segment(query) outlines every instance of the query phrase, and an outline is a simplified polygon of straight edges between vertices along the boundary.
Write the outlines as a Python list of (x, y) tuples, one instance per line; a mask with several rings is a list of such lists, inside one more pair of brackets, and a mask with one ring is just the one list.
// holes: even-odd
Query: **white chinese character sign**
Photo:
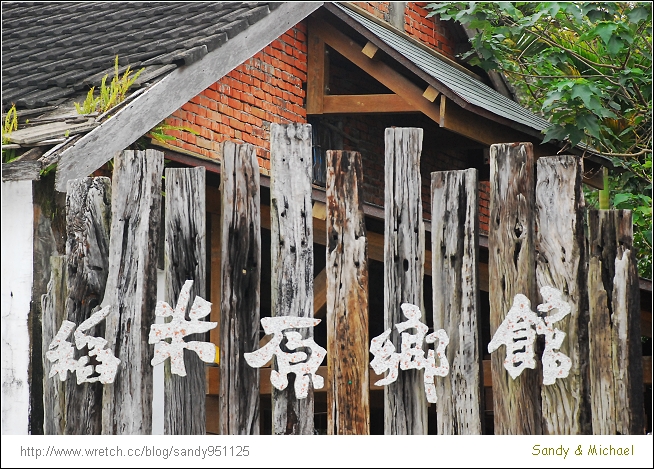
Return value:
[(562, 353), (558, 351), (566, 334), (561, 330), (552, 328), (553, 323), (558, 322), (571, 312), (571, 307), (562, 300), (562, 293), (553, 287), (545, 286), (540, 291), (545, 302), (537, 307), (538, 311), (545, 314), (555, 309), (556, 313), (541, 318), (531, 310), (531, 304), (528, 298), (520, 293), (515, 296), (513, 305), (502, 323), (498, 328), (488, 346), (489, 353), (495, 352), (501, 345), (506, 345), (506, 357), (504, 361), (504, 366), (514, 380), (527, 368), (534, 369), (536, 365), (534, 349), (534, 342), (537, 334), (545, 336), (545, 350), (542, 357), (543, 367), (543, 384), (550, 385), (554, 383), (557, 378), (564, 378), (568, 376), (571, 365), (571, 359)]
[[(86, 332), (106, 318), (112, 309), (109, 305), (93, 314), (75, 329), (76, 325), (72, 321), (64, 320), (59, 330), (53, 339), (46, 354), (46, 358), (53, 364), (48, 377), (53, 377), (58, 374), (61, 381), (65, 381), (69, 370), (77, 376), (77, 384), (88, 382), (90, 383), (99, 381), (104, 384), (109, 384), (114, 382), (120, 360), (115, 357), (112, 351), (105, 349), (107, 342), (104, 338), (87, 336)], [(78, 360), (74, 359), (74, 349), (68, 338), (74, 330), (75, 345), (78, 350), (88, 347), (88, 355), (82, 357)], [(99, 364), (95, 366), (88, 365), (90, 357), (94, 357)], [(91, 376), (95, 372), (99, 376)]]
[[(431, 403), (437, 402), (436, 391), (434, 380), (435, 376), (445, 377), (449, 371), (449, 363), (445, 354), (445, 349), (449, 342), (449, 338), (444, 330), (440, 329), (425, 336), (429, 328), (421, 321), (421, 313), (420, 308), (412, 304), (404, 303), (401, 307), (403, 314), (409, 320), (395, 325), (396, 329), (401, 333), (401, 352), (398, 353), (389, 338), (392, 328), (371, 340), (370, 352), (375, 356), (370, 365), (378, 375), (388, 371), (388, 375), (383, 379), (376, 381), (376, 385), (383, 386), (396, 381), (398, 374), (398, 366), (401, 370), (416, 369), (424, 369), (424, 383), (427, 400)], [(437, 343), (435, 349), (429, 349), (426, 358), (423, 346), (423, 341), (428, 344)], [(404, 331), (412, 328), (417, 330), (417, 334), (410, 334)], [(436, 367), (436, 357), (440, 364)]]
[[(170, 322), (162, 324), (152, 324), (149, 336), (149, 344), (155, 344), (154, 357), (151, 362), (152, 366), (158, 365), (170, 357), (171, 363), (171, 373), (181, 376), (186, 376), (183, 354), (184, 349), (195, 351), (201, 360), (208, 363), (215, 362), (216, 348), (214, 344), (207, 342), (193, 341), (185, 342), (184, 337), (191, 334), (207, 332), (217, 326), (217, 322), (207, 322), (198, 320), (210, 314), (211, 308), (211, 303), (196, 295), (189, 315), (190, 321), (185, 319), (185, 314), (189, 301), (193, 280), (187, 280), (181, 289), (176, 307), (174, 311), (169, 304), (163, 301), (159, 301), (156, 306), (155, 315), (162, 318), (173, 317)], [(166, 339), (172, 340), (168, 343)]]
[[(273, 334), (272, 339), (263, 347), (251, 353), (244, 353), (244, 357), (249, 366), (256, 368), (262, 367), (276, 355), (278, 370), (272, 370), (270, 377), (271, 384), (278, 390), (284, 390), (288, 385), (288, 373), (295, 373), (295, 394), (298, 399), (307, 398), (310, 382), (313, 383), (314, 388), (319, 389), (324, 386), (324, 379), (316, 373), (327, 352), (311, 338), (303, 339), (300, 333), (296, 331), (285, 331), (289, 329), (308, 328), (320, 324), (320, 319), (283, 316), (262, 318), (261, 323), (267, 335)], [(302, 351), (290, 352), (284, 352), (280, 347), (284, 336), (287, 340), (286, 348), (292, 351), (302, 347), (310, 350), (310, 355)]]

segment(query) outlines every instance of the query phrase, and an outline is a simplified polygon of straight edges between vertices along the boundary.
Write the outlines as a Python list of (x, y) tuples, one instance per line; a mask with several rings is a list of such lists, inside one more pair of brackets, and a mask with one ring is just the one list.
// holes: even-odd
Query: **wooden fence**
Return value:
[[(67, 256), (52, 259), (52, 276), (43, 300), (45, 434), (149, 434), (152, 430), (152, 348), (147, 338), (155, 318), (158, 237), (164, 236), (165, 299), (173, 307), (186, 280), (194, 280), (189, 306), (195, 296), (218, 298), (220, 361), (219, 433), (227, 434), (258, 434), (260, 430), (260, 389), (271, 375), (249, 365), (244, 356), (266, 345), (260, 339), (261, 225), (271, 227), (271, 318), (309, 319), (314, 317), (314, 231), (311, 190), (311, 127), (305, 124), (271, 125), (270, 217), (260, 204), (259, 168), (253, 147), (226, 142), (222, 145), (221, 216), (212, 215), (213, 251), (220, 242), (220, 279), (211, 278), (212, 291), (207, 293), (205, 169), (167, 169), (162, 187), (163, 155), (157, 151), (124, 152), (116, 159), (113, 179), (88, 178), (71, 182), (67, 192)], [(370, 352), (391, 382), (384, 389), (384, 433), (389, 434), (427, 434), (429, 402), (436, 402), (437, 434), (483, 434), (483, 357), (488, 345), (481, 340), (481, 325), (477, 170), (437, 172), (431, 174), (431, 246), (425, 246), (420, 171), (422, 129), (395, 128), (386, 130), (384, 241), (384, 346), (369, 335), (368, 239), (364, 217), (362, 183), (366, 171), (357, 152), (328, 151), (325, 226), (319, 230), (326, 246), (325, 292), (327, 333), (327, 430), (329, 434), (370, 434)], [(534, 323), (523, 326), (556, 341), (556, 348), (546, 343), (545, 352), (560, 357), (546, 364), (539, 351), (533, 366), (511, 376), (522, 361), (507, 364), (508, 348), (500, 347), (491, 354), (495, 434), (641, 434), (644, 429), (637, 277), (632, 245), (631, 216), (628, 211), (585, 211), (581, 187), (582, 161), (571, 155), (536, 159), (530, 143), (491, 145), (491, 194), (488, 251), (491, 338), (501, 331), (518, 298), (525, 298)], [(53, 366), (45, 355), (64, 319), (80, 325), (102, 306), (111, 306), (112, 313), (90, 333), (104, 338), (120, 363), (113, 383), (78, 383), (48, 377)], [(204, 434), (206, 426), (204, 362), (188, 349), (183, 355), (187, 377), (173, 375), (167, 363), (165, 377), (165, 433), (170, 434)], [(292, 372), (285, 388), (271, 390), (272, 434), (314, 434), (314, 388), (322, 379), (309, 379), (305, 398), (299, 399)], [(570, 311), (551, 328), (543, 286), (559, 290)], [(423, 286), (424, 266), (430, 266), (433, 311), (425, 311)], [(543, 378), (544, 373), (556, 373), (569, 358), (567, 377)], [(296, 328), (303, 340), (313, 340), (311, 327)], [(423, 331), (411, 336), (397, 325), (404, 324)], [(403, 303), (415, 305), (419, 314), (410, 318)], [(426, 322), (433, 322), (433, 334), (426, 335)], [(277, 357), (271, 360), (273, 371), (280, 364)]]

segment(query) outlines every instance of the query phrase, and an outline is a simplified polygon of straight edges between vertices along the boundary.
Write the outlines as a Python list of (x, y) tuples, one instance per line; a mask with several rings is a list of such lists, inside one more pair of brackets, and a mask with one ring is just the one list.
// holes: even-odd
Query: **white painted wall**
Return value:
[(28, 323), (33, 279), (33, 218), (32, 181), (2, 181), (1, 278), (1, 357), (2, 377), (1, 412), (2, 434), (28, 435), (29, 403), (29, 392), (28, 373), (30, 344), (29, 343)]

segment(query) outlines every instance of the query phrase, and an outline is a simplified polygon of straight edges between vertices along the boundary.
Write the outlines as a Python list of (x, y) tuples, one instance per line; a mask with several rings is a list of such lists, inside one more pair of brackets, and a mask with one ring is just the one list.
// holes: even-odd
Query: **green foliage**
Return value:
[(102, 78), (99, 96), (95, 97), (95, 87), (90, 88), (85, 100), (82, 104), (74, 103), (78, 114), (89, 114), (95, 112), (105, 112), (121, 102), (125, 99), (128, 91), (144, 69), (139, 70), (131, 77), (132, 71), (129, 65), (121, 77), (119, 73), (118, 56), (116, 56), (114, 67), (114, 76), (108, 86), (106, 83), (108, 76), (107, 74)]
[(160, 123), (140, 138), (135, 143), (137, 149), (144, 149), (148, 147), (149, 143), (148, 139), (152, 139), (161, 143), (167, 143), (178, 139), (174, 136), (170, 135), (165, 132), (170, 131), (185, 131), (197, 135), (200, 133), (188, 127), (182, 126), (178, 126), (167, 124), (165, 121)]
[[(10, 136), (11, 132), (18, 129), (18, 121), (17, 112), (15, 107), (12, 103), (12, 106), (6, 114), (2, 127), (2, 145), (6, 145), (10, 143)], [(16, 158), (15, 151), (16, 150), (10, 149), (6, 150), (2, 150), (2, 162), (7, 163), (11, 161)]]
[[(515, 87), (521, 104), (550, 121), (552, 125), (544, 131), (544, 143), (551, 140), (564, 141), (573, 146), (583, 142), (611, 159), (619, 170), (611, 174), (610, 190), (613, 208), (627, 208), (633, 210), (634, 226), (634, 242), (638, 248), (639, 274), (651, 279), (652, 239), (651, 235), (652, 143), (652, 8), (650, 3), (633, 2), (440, 2), (427, 5), (431, 15), (438, 14), (441, 20), (458, 20), (476, 33), (471, 40), (472, 49), (461, 57), (475, 65), (504, 73)], [(587, 199), (592, 204), (596, 202), (598, 192), (587, 191)]]

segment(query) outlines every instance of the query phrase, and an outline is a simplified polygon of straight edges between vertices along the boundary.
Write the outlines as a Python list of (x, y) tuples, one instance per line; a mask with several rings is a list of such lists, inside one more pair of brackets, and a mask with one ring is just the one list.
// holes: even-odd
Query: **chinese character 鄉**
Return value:
[[(371, 340), (370, 352), (375, 356), (370, 365), (378, 375), (388, 370), (388, 375), (374, 384), (381, 386), (386, 385), (396, 381), (398, 374), (398, 365), (401, 370), (415, 369), (424, 369), (424, 383), (427, 400), (431, 403), (437, 402), (434, 376), (446, 376), (449, 371), (449, 364), (444, 350), (450, 341), (444, 329), (440, 329), (426, 336), (428, 328), (421, 320), (421, 313), (420, 308), (412, 304), (404, 303), (401, 307), (403, 314), (409, 320), (395, 325), (397, 329), (401, 334), (401, 352), (397, 353), (393, 344), (389, 339), (392, 328)], [(422, 347), (423, 341), (429, 344), (438, 342), (434, 349), (429, 349), (426, 357)], [(410, 334), (404, 331), (412, 328), (416, 329), (418, 334)], [(436, 356), (439, 360), (439, 366), (436, 366)]]
[[(310, 381), (317, 390), (324, 386), (324, 380), (321, 376), (316, 374), (319, 367), (326, 355), (326, 350), (317, 344), (312, 338), (302, 339), (302, 335), (296, 331), (284, 331), (288, 329), (307, 328), (312, 327), (320, 323), (320, 319), (284, 316), (262, 318), (261, 323), (266, 335), (273, 335), (272, 339), (263, 347), (251, 353), (244, 353), (245, 360), (251, 367), (259, 368), (276, 356), (278, 370), (271, 370), (270, 382), (277, 390), (284, 390), (288, 385), (288, 373), (294, 373), (296, 377), (294, 389), (297, 399), (307, 398)], [(309, 349), (310, 355), (302, 351), (290, 352), (285, 352), (279, 347), (285, 335), (287, 339), (286, 348), (292, 351), (301, 347)]]

